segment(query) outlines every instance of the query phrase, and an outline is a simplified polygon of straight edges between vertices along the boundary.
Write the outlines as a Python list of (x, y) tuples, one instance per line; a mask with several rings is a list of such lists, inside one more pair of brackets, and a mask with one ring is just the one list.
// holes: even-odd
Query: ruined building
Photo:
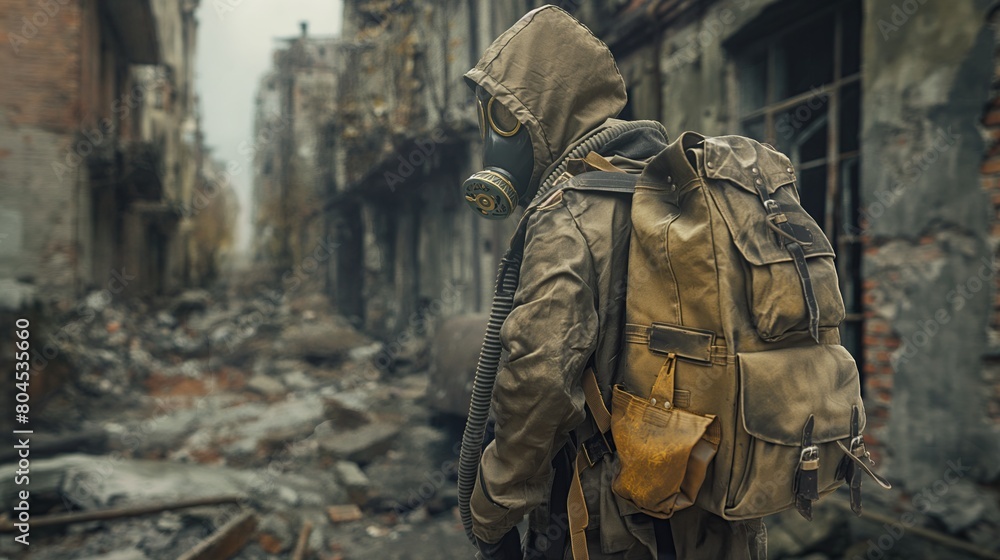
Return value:
[(220, 243), (224, 251), (229, 233), (214, 232), (212, 240), (195, 240), (201, 221), (214, 220), (228, 231), (234, 210), (227, 182), (205, 183), (206, 168), (193, 82), (197, 0), (78, 0), (51, 2), (0, 1), (0, 25), (6, 39), (0, 58), (5, 85), (0, 92), (0, 270), (6, 307), (17, 307), (36, 300), (70, 309), (81, 294), (94, 288), (137, 295), (170, 291), (204, 281), (214, 270), (218, 251), (205, 252), (201, 245)]
[(468, 89), (459, 78), (478, 58), (483, 47), (523, 12), (523, 6), (504, 6), (490, 2), (350, 2), (345, 2), (344, 29), (339, 39), (314, 38), (305, 33), (287, 40), (275, 54), (274, 70), (264, 78), (259, 91), (255, 153), (255, 252), (259, 260), (279, 259), (284, 290), (311, 288), (328, 294), (343, 314), (370, 331), (389, 337), (423, 323), (426, 318), (489, 308), (497, 264), (515, 223), (487, 222), (473, 215), (459, 195), (459, 186), (479, 162), (478, 130)]
[[(997, 12), (993, 1), (757, 0), (643, 0), (607, 2), (580, 0), (561, 3), (611, 46), (627, 83), (630, 100), (622, 118), (660, 120), (673, 137), (687, 129), (709, 134), (742, 133), (771, 143), (792, 157), (804, 206), (822, 224), (838, 251), (838, 268), (848, 311), (842, 338), (860, 364), (869, 418), (867, 433), (888, 474), (902, 487), (891, 498), (904, 504), (941, 479), (955, 460), (971, 466), (955, 488), (924, 514), (943, 519), (952, 501), (977, 498), (973, 487), (1000, 481), (1000, 300), (996, 274), (1000, 234), (1000, 102), (996, 87)], [(275, 73), (261, 86), (262, 112), (286, 124), (288, 145), (277, 143), (257, 151), (268, 196), (258, 196), (257, 229), (276, 246), (257, 249), (295, 255), (289, 269), (313, 268), (309, 281), (370, 332), (388, 336), (405, 329), (411, 317), (429, 309), (444, 314), (484, 310), (489, 304), (496, 263), (515, 220), (495, 224), (474, 217), (457, 195), (460, 183), (479, 162), (471, 95), (460, 78), (490, 41), (538, 2), (345, 0), (344, 30), (339, 40), (292, 39), (276, 59)], [(329, 259), (315, 266), (307, 256), (319, 242), (328, 238), (335, 247)], [(947, 528), (975, 539), (976, 519)], [(269, 98), (275, 83), (287, 88)]]

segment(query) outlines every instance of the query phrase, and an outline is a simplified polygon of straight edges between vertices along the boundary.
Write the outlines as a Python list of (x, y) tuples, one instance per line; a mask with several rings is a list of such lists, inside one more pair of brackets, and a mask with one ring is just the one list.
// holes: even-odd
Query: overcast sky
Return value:
[(237, 235), (239, 248), (246, 249), (249, 244), (250, 191), (252, 178), (249, 172), (252, 162), (238, 152), (239, 143), (252, 140), (254, 99), (260, 78), (270, 68), (275, 39), (299, 35), (299, 21), (308, 21), (309, 35), (334, 35), (340, 33), (342, 10), (341, 0), (202, 0), (198, 14), (199, 24), (196, 69), (196, 86), (200, 99), (203, 129), (208, 146), (212, 148), (214, 157), (225, 162), (238, 161), (242, 172), (232, 179), (238, 195), (241, 211)]

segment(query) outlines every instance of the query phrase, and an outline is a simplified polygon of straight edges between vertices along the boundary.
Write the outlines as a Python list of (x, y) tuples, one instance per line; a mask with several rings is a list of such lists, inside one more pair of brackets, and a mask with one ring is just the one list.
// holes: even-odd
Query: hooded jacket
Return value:
[(610, 51), (592, 32), (560, 8), (549, 5), (530, 11), (491, 44), (475, 67), (464, 75), (471, 87), (479, 85), (504, 106), (528, 129), (533, 147), (534, 167), (528, 189), (528, 193), (534, 193), (548, 170), (587, 134), (617, 115), (625, 106), (627, 99), (625, 85)]
[[(625, 85), (608, 47), (571, 16), (553, 5), (531, 11), (493, 42), (477, 65), (464, 76), (473, 85), (480, 85), (514, 114), (530, 132), (535, 162), (528, 191), (534, 212), (528, 219), (524, 256), (513, 308), (500, 333), (505, 355), (496, 379), (492, 406), (497, 437), (485, 448), (471, 502), (474, 534), (486, 542), (496, 542), (529, 512), (533, 513), (530, 531), (542, 533), (561, 522), (550, 518), (550, 511), (560, 511), (560, 504), (548, 504), (553, 483), (553, 462), (575, 431), (580, 438), (590, 436), (580, 375), (591, 359), (608, 403), (624, 321), (625, 283), (630, 232), (630, 197), (621, 195), (553, 190), (531, 197), (572, 149), (597, 131), (613, 129), (623, 122), (614, 119), (626, 103)], [(656, 553), (650, 530), (641, 543), (634, 534), (644, 534), (643, 528), (630, 527), (610, 490), (611, 464), (609, 456), (601, 468), (589, 469), (583, 482), (596, 549), (612, 555), (632, 550), (626, 557), (647, 558)], [(620, 169), (639, 174), (646, 161), (667, 145), (667, 135), (661, 124), (649, 121), (645, 126), (617, 135), (595, 150)], [(540, 549), (530, 534), (528, 557), (562, 557)]]

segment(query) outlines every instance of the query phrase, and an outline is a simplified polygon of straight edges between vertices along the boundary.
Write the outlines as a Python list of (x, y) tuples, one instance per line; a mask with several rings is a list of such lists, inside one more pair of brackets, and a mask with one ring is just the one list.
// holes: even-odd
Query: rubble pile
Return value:
[[(378, 367), (374, 357), (384, 348), (332, 313), (321, 296), (292, 299), (261, 291), (250, 297), (198, 290), (153, 303), (115, 301), (92, 294), (64, 321), (74, 327), (58, 330), (58, 358), (72, 364), (73, 379), (48, 396), (33, 418), (31, 559), (106, 558), (129, 560), (172, 558), (280, 558), (313, 559), (465, 557), (472, 551), (455, 513), (454, 481), (460, 436), (454, 426), (440, 425), (423, 402), (428, 383), (426, 373), (392, 373)], [(22, 547), (0, 540), (0, 558), (27, 558)], [(9, 503), (13, 486), (4, 478), (0, 491)], [(8, 469), (14, 456), (0, 456)], [(115, 518), (86, 520), (88, 514)]]

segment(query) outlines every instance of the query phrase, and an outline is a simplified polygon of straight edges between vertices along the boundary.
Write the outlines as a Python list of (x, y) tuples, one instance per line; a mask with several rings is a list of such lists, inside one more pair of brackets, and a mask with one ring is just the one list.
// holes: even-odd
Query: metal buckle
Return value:
[(819, 460), (819, 449), (817, 445), (812, 445), (802, 449), (800, 455), (800, 463)]
[(595, 466), (603, 457), (611, 452), (607, 443), (602, 433), (598, 433), (583, 442), (582, 448), (590, 467)]
[(780, 207), (778, 203), (773, 199), (769, 199), (764, 201), (764, 205), (766, 209), (767, 209), (769, 213), (776, 213), (780, 212)]
[(871, 459), (871, 454), (867, 449), (863, 436), (860, 435), (851, 439), (850, 445), (851, 453), (860, 459), (862, 457), (868, 461), (872, 466), (876, 465), (875, 461)]

